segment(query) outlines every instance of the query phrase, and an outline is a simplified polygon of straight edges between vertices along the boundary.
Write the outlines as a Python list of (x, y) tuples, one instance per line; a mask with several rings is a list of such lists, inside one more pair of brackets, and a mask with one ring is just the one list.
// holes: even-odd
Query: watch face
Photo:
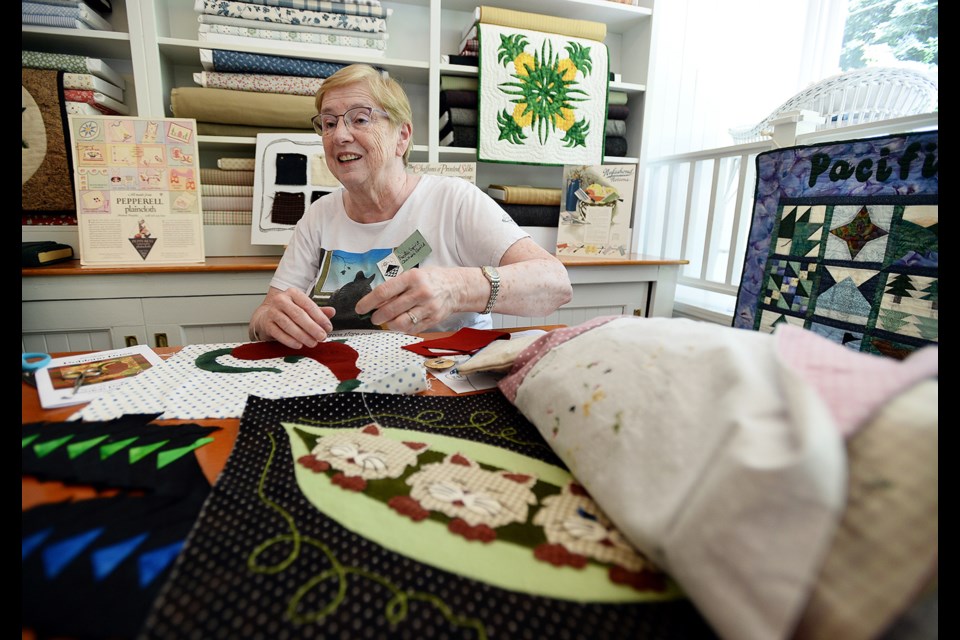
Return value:
[(482, 269), (485, 275), (490, 279), (495, 280), (499, 280), (499, 274), (496, 268), (489, 266), (483, 266)]

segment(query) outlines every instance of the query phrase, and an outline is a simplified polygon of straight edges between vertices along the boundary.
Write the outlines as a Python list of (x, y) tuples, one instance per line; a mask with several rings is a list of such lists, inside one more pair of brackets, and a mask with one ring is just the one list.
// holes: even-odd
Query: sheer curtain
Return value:
[[(644, 108), (644, 159), (648, 168), (639, 216), (634, 222), (637, 253), (687, 258), (691, 263), (681, 269), (681, 281), (677, 289), (677, 310), (694, 308), (721, 322), (732, 313), (735, 299), (726, 284), (722, 291), (704, 285), (701, 275), (711, 282), (723, 282), (729, 269), (738, 274), (737, 255), (729, 250), (730, 238), (735, 233), (742, 242), (746, 226), (734, 227), (738, 162), (722, 162), (716, 218), (711, 226), (703, 212), (711, 183), (696, 179), (693, 205), (701, 213), (686, 221), (680, 218), (686, 196), (683, 176), (671, 187), (651, 177), (651, 164), (661, 157), (733, 146), (729, 128), (756, 125), (784, 102), (809, 85), (840, 72), (840, 57), (848, 0), (665, 0), (657, 2), (654, 14), (653, 58)], [(700, 278), (698, 286), (686, 286), (682, 277)]]
[(729, 128), (756, 124), (782, 103), (810, 84), (839, 72), (839, 61), (848, 0), (731, 0), (727, 2), (712, 0), (664, 0), (656, 3), (652, 70), (648, 82), (649, 92), (645, 106), (646, 156), (650, 158), (732, 145)]

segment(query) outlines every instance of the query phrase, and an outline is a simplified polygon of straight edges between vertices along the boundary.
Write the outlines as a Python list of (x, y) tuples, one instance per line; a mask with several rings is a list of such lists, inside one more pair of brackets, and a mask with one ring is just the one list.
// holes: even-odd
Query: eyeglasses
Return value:
[(312, 120), (315, 131), (322, 136), (331, 135), (337, 129), (338, 120), (342, 117), (347, 128), (354, 132), (362, 132), (370, 129), (374, 122), (373, 113), (388, 117), (388, 113), (382, 110), (371, 107), (354, 107), (341, 114), (331, 114), (323, 113), (315, 115)]

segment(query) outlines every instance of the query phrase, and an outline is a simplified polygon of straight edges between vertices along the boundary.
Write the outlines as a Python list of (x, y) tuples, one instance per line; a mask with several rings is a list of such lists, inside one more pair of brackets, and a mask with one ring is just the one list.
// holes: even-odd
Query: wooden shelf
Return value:
[(72, 260), (44, 267), (22, 268), (22, 277), (124, 274), (194, 273), (231, 272), (249, 272), (274, 271), (280, 261), (280, 256), (238, 256), (236, 257), (209, 257), (204, 263), (175, 265), (159, 265), (139, 266), (135, 265), (100, 267), (81, 266), (79, 260)]

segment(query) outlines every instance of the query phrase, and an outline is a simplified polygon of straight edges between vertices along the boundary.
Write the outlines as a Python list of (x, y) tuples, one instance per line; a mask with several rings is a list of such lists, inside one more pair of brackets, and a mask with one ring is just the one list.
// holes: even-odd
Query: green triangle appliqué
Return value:
[(68, 455), (71, 459), (75, 459), (109, 437), (107, 434), (99, 437), (83, 441), (72, 443), (67, 446)]
[(137, 436), (120, 441), (104, 445), (100, 449), (100, 454), (101, 460), (105, 460), (118, 452), (138, 439)]
[(157, 455), (157, 468), (159, 469), (164, 467), (188, 453), (213, 441), (213, 437), (199, 438), (192, 444), (182, 447), (161, 452)]
[(35, 440), (40, 436), (36, 433), (29, 436), (22, 438), (22, 449), (28, 446)]
[(70, 434), (54, 440), (38, 443), (33, 446), (34, 451), (38, 458), (42, 458), (49, 454), (73, 438), (75, 434)]
[(153, 444), (137, 447), (133, 447), (129, 452), (129, 462), (133, 464), (139, 461), (153, 452), (161, 448), (169, 442), (169, 440), (163, 440)]

